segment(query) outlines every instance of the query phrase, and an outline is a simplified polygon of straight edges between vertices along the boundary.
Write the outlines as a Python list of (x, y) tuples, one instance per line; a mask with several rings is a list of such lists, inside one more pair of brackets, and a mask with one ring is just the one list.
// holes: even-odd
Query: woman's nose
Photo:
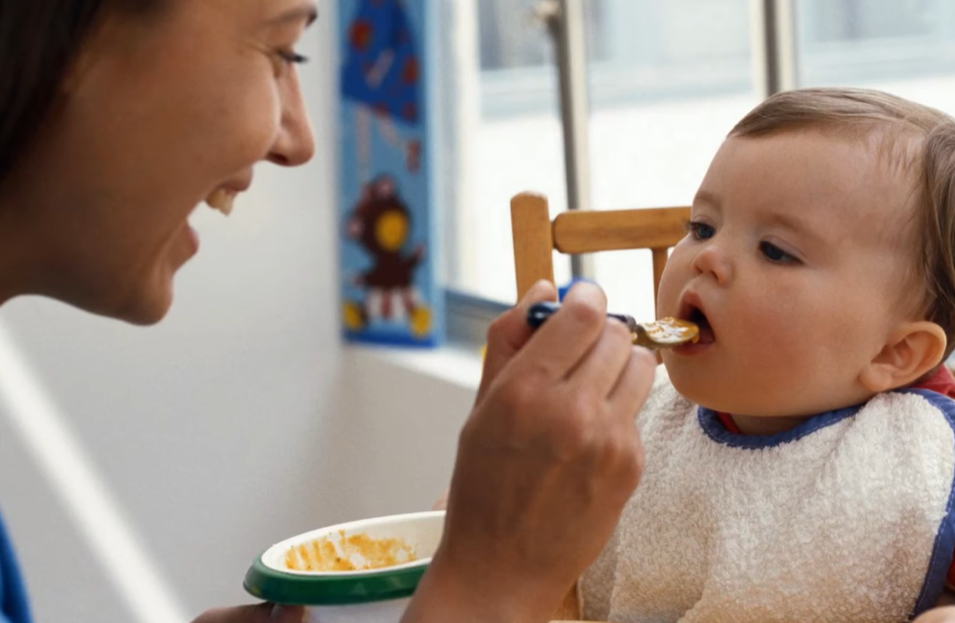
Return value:
[(313, 131), (299, 83), (297, 75), (289, 79), (289, 84), (283, 96), (283, 102), (279, 133), (268, 157), (271, 162), (284, 166), (297, 166), (308, 162), (314, 154), (315, 146)]
[(727, 284), (732, 277), (732, 264), (728, 251), (714, 241), (707, 241), (697, 252), (693, 260), (692, 265), (695, 271), (701, 274), (709, 274), (720, 284)]

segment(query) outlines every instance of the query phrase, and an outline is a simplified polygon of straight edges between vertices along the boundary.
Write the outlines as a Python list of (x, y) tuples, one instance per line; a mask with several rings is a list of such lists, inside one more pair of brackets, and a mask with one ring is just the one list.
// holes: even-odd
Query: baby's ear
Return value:
[(945, 333), (938, 324), (927, 321), (907, 322), (896, 330), (881, 351), (860, 373), (859, 381), (867, 390), (877, 393), (909, 385), (931, 370), (941, 362), (947, 343)]

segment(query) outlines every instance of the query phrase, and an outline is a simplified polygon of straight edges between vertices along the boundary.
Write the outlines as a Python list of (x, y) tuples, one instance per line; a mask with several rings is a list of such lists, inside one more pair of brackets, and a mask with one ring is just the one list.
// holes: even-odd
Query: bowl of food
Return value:
[(261, 599), (281, 604), (307, 606), (306, 621), (317, 623), (361, 622), (366, 623), (398, 623), (442, 536), (445, 511), (431, 511), (360, 520), (329, 526), (295, 536), (272, 545), (254, 560), (246, 575), (244, 585), (247, 592)]

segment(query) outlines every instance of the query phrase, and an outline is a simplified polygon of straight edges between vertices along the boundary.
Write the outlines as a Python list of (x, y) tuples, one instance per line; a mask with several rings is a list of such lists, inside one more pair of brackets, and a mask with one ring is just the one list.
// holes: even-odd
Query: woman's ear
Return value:
[(862, 371), (859, 376), (860, 383), (868, 390), (874, 393), (886, 391), (909, 385), (931, 370), (941, 362), (947, 345), (946, 335), (938, 324), (927, 321), (907, 322), (896, 330), (880, 352)]

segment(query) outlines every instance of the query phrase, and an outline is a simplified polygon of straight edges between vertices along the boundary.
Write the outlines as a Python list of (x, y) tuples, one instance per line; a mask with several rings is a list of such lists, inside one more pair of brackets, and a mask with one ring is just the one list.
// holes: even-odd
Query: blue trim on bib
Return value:
[(702, 406), (698, 408), (698, 417), (699, 423), (706, 435), (716, 442), (732, 447), (756, 450), (775, 447), (787, 443), (793, 442), (854, 415), (861, 409), (862, 405), (856, 405), (811, 417), (791, 430), (771, 435), (745, 435), (733, 433), (727, 429), (719, 419), (716, 412)]
[[(923, 586), (910, 618), (913, 618), (935, 606), (944, 588), (947, 575), (955, 553), (955, 517), (953, 517), (953, 502), (955, 502), (955, 478), (953, 478), (952, 489), (947, 502), (946, 513), (939, 528)], [(915, 394), (923, 398), (942, 413), (953, 431), (953, 447), (955, 447), (955, 401), (935, 391), (924, 389), (904, 389), (895, 393)]]

